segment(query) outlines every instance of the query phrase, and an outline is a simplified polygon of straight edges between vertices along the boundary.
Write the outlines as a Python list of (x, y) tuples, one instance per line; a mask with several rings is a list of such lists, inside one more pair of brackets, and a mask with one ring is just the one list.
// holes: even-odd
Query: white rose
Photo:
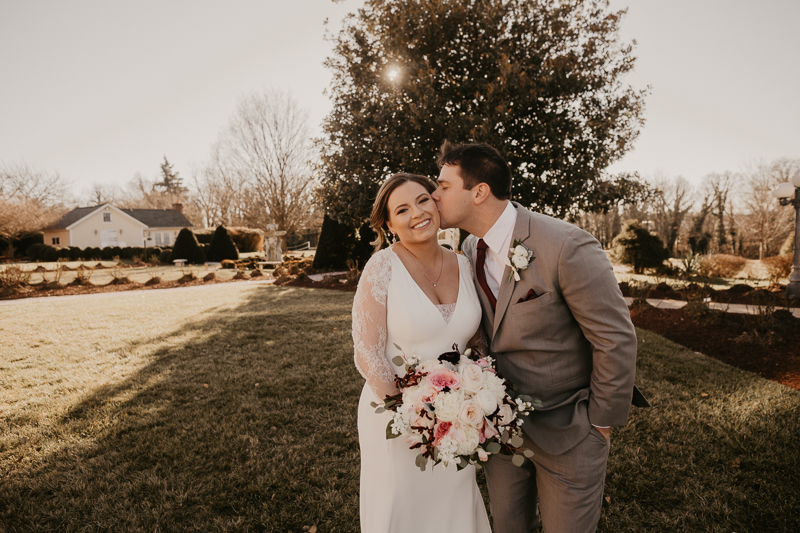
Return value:
[(528, 261), (527, 256), (520, 256), (515, 254), (512, 259), (512, 261), (514, 265), (517, 269), (523, 269), (527, 267), (528, 265)]
[(484, 389), (491, 391), (494, 395), (498, 404), (500, 403), (505, 396), (506, 392), (505, 387), (505, 380), (490, 372), (486, 372), (484, 379)]
[(507, 405), (505, 404), (501, 406), (497, 415), (500, 425), (507, 425), (511, 423), (514, 419), (514, 415), (512, 409)]
[(482, 368), (475, 364), (467, 364), (462, 366), (461, 371), (461, 380), (462, 378), (461, 388), (470, 393), (475, 394), (482, 388), (484, 380), (484, 372)]
[(401, 408), (406, 412), (421, 406), (424, 393), (426, 388), (419, 385), (410, 387), (403, 390), (402, 401), (403, 399), (403, 404)]
[(489, 458), (489, 454), (482, 448), (478, 448), (477, 453), (478, 453), (478, 457), (480, 461), (484, 462), (488, 461)]
[(458, 435), (463, 438), (459, 440), (457, 452), (460, 455), (471, 455), (479, 445), (479, 436), (478, 432), (475, 428), (468, 426), (461, 426), (460, 429), (463, 435)]
[(483, 424), (484, 414), (483, 410), (477, 402), (470, 400), (463, 403), (458, 419), (461, 423), (462, 427), (467, 426), (475, 428), (482, 427)]
[(439, 421), (452, 422), (458, 417), (461, 408), (462, 398), (461, 393), (455, 391), (447, 393), (442, 393), (438, 394), (434, 402), (434, 413)]
[(483, 389), (475, 395), (474, 399), (480, 406), (484, 413), (488, 414), (492, 414), (497, 408), (497, 400), (495, 394), (489, 390)]

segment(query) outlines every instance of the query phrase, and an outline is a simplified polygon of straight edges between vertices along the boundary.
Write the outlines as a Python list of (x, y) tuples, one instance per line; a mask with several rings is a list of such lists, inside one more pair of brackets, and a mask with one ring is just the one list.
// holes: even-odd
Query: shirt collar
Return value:
[(495, 223), (484, 236), (483, 239), (494, 254), (501, 255), (502, 248), (505, 242), (508, 241), (516, 223), (517, 214), (515, 209), (511, 202), (507, 202), (505, 209)]

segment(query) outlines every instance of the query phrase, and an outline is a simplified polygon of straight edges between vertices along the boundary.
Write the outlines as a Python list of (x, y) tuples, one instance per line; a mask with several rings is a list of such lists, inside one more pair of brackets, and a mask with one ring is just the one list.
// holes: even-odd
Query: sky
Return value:
[[(331, 107), (325, 91), (331, 76), (322, 64), (332, 49), (325, 31), (337, 31), (345, 14), (360, 7), (364, 0), (231, 0), (109, 1), (71, 0), (0, 0), (0, 163), (25, 162), (71, 181), (77, 197), (86, 196), (92, 184), (123, 185), (137, 174), (154, 179), (165, 155), (185, 179), (208, 157), (211, 148), (244, 94), (271, 88), (290, 92), (307, 111), (315, 133)], [(681, 175), (696, 183), (711, 172), (736, 171), (751, 162), (782, 157), (800, 158), (800, 28), (800, 1), (790, 0), (610, 0), (613, 9), (629, 8), (620, 33), (624, 41), (636, 40), (636, 69), (625, 80), (636, 88), (650, 87), (645, 113), (646, 122), (632, 150), (610, 168), (611, 172), (636, 171), (647, 177), (659, 171), (667, 176)]]

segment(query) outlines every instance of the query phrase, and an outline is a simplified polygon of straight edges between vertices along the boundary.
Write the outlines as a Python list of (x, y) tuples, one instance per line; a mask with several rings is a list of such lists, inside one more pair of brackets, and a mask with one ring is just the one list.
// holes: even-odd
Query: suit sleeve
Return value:
[(592, 344), (592, 371), (590, 388), (589, 421), (596, 426), (621, 426), (626, 424), (630, 408), (636, 368), (637, 339), (628, 308), (621, 293), (610, 263), (600, 244), (591, 234), (577, 228), (568, 237), (560, 255), (558, 265), (559, 284), (564, 298), (585, 337)]

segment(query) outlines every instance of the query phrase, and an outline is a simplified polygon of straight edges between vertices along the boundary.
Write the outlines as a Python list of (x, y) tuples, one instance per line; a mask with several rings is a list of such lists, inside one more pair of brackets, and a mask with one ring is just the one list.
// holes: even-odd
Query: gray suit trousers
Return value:
[(490, 505), (495, 533), (533, 533), (537, 528), (541, 517), (544, 533), (590, 533), (596, 531), (601, 511), (605, 474), (610, 445), (599, 431), (592, 428), (584, 439), (565, 453), (558, 455), (549, 454), (537, 446), (525, 434), (523, 447), (534, 451), (534, 456), (520, 467), (512, 465), (511, 456), (495, 455), (485, 467), (488, 486), (491, 496)]

